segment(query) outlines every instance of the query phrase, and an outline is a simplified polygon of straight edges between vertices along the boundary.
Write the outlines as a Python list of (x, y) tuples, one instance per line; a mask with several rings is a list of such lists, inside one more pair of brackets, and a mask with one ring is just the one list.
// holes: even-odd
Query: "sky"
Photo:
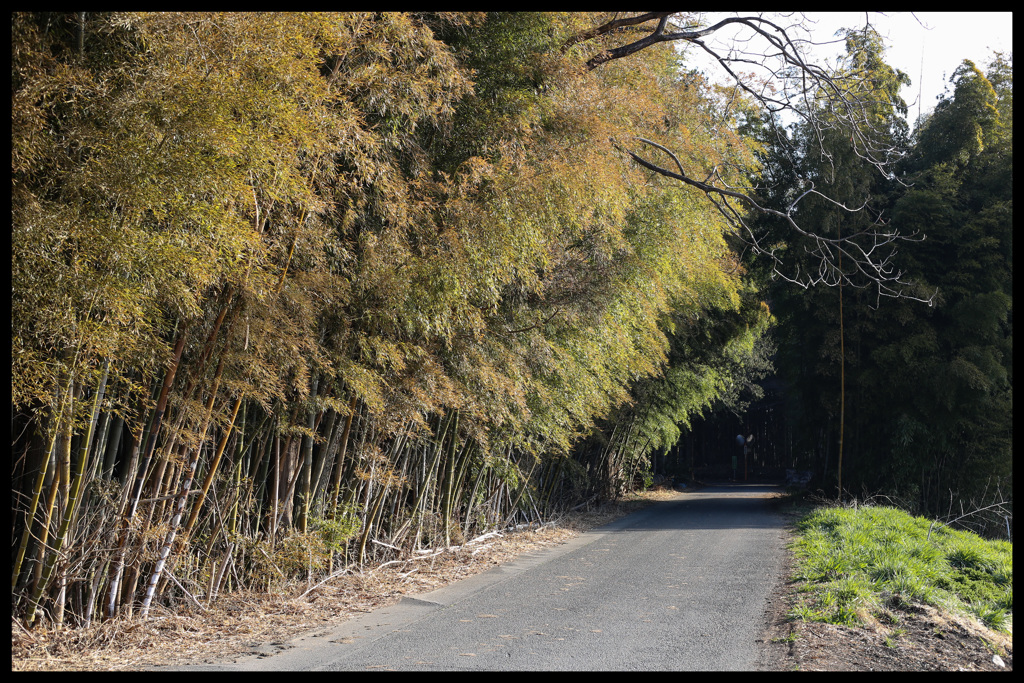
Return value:
[[(913, 85), (903, 88), (901, 95), (908, 104), (911, 126), (918, 116), (917, 102), (919, 91), (922, 114), (930, 111), (949, 84), (948, 79), (964, 59), (970, 59), (983, 71), (994, 49), (1012, 53), (1012, 12), (919, 12), (915, 13), (891, 12), (884, 13), (844, 12), (829, 13), (809, 12), (804, 15), (815, 23), (805, 22), (812, 40), (819, 42), (834, 40), (835, 31), (844, 27), (863, 27), (866, 15), (885, 40), (887, 47), (886, 60), (892, 66), (907, 73)], [(844, 52), (842, 41), (832, 45), (815, 47), (816, 53), (834, 63), (834, 58)], [(709, 15), (710, 22), (716, 21), (724, 15)]]
[[(890, 65), (907, 73), (912, 81), (912, 86), (904, 88), (901, 94), (908, 105), (917, 100), (920, 86), (922, 112), (926, 112), (932, 108), (949, 83), (948, 79), (964, 59), (970, 59), (983, 71), (994, 49), (1008, 53), (1012, 51), (1012, 12), (981, 12), (959, 13), (955, 12), (879, 13), (868, 13), (873, 25), (886, 40), (887, 48), (886, 59)], [(809, 13), (819, 23), (813, 30), (814, 34), (830, 35), (840, 27), (863, 26), (866, 13), (858, 12), (841, 13)], [(916, 119), (917, 113), (916, 107), (911, 107), (911, 120)], [(840, 47), (835, 54), (842, 52)]]

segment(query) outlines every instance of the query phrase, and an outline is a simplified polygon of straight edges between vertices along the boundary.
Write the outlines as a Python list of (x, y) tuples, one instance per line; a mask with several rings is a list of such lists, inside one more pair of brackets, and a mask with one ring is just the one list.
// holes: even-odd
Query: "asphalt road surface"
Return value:
[(764, 623), (765, 598), (779, 578), (784, 550), (784, 523), (765, 503), (776, 487), (753, 484), (720, 484), (659, 503), (551, 549), (536, 553), (448, 586), (350, 620), (336, 628), (319, 631), (228, 663), (188, 667), (192, 670), (255, 671), (330, 670), (343, 671), (390, 670), (748, 670), (754, 667)]

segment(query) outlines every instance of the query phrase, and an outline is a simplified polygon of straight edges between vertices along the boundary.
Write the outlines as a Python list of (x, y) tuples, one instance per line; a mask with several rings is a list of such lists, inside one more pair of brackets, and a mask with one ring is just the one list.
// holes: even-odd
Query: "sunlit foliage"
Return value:
[[(725, 239), (726, 223), (698, 197), (631, 163), (619, 143), (638, 134), (670, 145), (687, 163), (739, 183), (754, 167), (750, 145), (738, 132), (735, 99), (689, 72), (669, 45), (591, 72), (563, 43), (594, 17), (579, 14), (379, 13), (21, 13), (13, 16), (13, 109), (12, 396), (15, 413), (14, 514), (18, 541), (12, 581), (20, 616), (63, 621), (67, 604), (80, 624), (175, 598), (184, 582), (212, 596), (242, 577), (269, 584), (271, 574), (302, 570), (298, 542), (317, 542), (307, 572), (462, 538), (552, 508), (556, 483), (583, 470), (571, 460), (574, 449), (602, 418), (657, 392), (659, 422), (641, 427), (651, 448), (663, 448), (720, 393), (769, 320)], [(638, 393), (638, 381), (665, 382)]]

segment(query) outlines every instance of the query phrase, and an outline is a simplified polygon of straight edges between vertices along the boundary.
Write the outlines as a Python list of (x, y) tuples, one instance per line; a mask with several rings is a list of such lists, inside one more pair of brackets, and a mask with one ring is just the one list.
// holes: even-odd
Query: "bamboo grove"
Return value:
[[(676, 427), (727, 391), (771, 319), (725, 239), (727, 225), (700, 197), (632, 163), (616, 142), (638, 135), (663, 141), (690, 164), (741, 182), (754, 163), (751, 143), (734, 132), (743, 101), (705, 82), (667, 45), (589, 70), (584, 63), (603, 38), (572, 46), (566, 40), (604, 18), (582, 14), (170, 14), (19, 13), (12, 16), (12, 595), (17, 619), (80, 625), (243, 589), (258, 589), (435, 547), (543, 516), (593, 495), (615, 495), (646, 467), (639, 455), (678, 436)], [(633, 411), (609, 440), (586, 439), (617, 410)]]

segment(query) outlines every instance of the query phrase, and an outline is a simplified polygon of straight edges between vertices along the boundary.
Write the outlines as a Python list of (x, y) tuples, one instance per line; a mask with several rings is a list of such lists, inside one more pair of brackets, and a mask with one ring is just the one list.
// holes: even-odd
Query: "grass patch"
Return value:
[(992, 629), (1008, 632), (1012, 627), (1012, 543), (987, 540), (970, 532), (935, 526), (930, 521), (890, 507), (848, 508), (817, 508), (799, 520), (793, 549), (798, 560), (796, 579), (803, 582), (801, 603), (790, 614), (797, 619), (858, 626), (874, 620), (892, 624), (892, 608), (918, 603), (973, 615)]

